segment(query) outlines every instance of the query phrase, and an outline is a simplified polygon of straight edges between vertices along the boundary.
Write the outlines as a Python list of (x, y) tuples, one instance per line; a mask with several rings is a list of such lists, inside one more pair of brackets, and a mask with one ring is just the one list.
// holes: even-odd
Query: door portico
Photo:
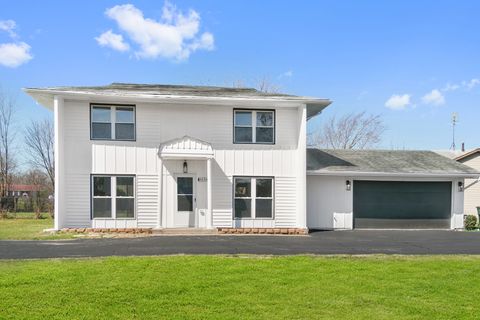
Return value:
[(159, 182), (159, 205), (158, 228), (212, 228), (212, 169), (213, 149), (209, 143), (188, 136), (171, 140), (161, 144), (159, 148), (160, 167)]

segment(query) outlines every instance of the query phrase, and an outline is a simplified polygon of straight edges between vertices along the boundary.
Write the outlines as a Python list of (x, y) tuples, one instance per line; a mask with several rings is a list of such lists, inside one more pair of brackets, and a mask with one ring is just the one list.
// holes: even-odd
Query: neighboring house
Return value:
[[(263, 93), (253, 89), (159, 85), (113, 84), (108, 86), (82, 87), (29, 88), (24, 90), (41, 104), (54, 111), (56, 172), (55, 191), (55, 229), (70, 227), (115, 228), (245, 228), (260, 231), (271, 228), (286, 230), (315, 228), (390, 227), (410, 227), (415, 208), (400, 204), (414, 201), (439, 202), (441, 217), (426, 215), (420, 216), (425, 222), (414, 227), (462, 228), (463, 202), (461, 188), (464, 179), (479, 176), (474, 170), (448, 159), (435, 169), (408, 167), (392, 173), (390, 157), (397, 154), (410, 164), (417, 164), (416, 153), (376, 153), (377, 160), (366, 170), (365, 163), (352, 161), (355, 154), (370, 164), (371, 157), (368, 153), (350, 152), (344, 160), (340, 154), (332, 153), (329, 159), (351, 167), (341, 173), (309, 164), (323, 163), (325, 151), (309, 150), (307, 172), (306, 121), (317, 115), (330, 104), (330, 100), (279, 94)], [(392, 198), (399, 206), (375, 208), (375, 214), (387, 214), (383, 220), (404, 219), (405, 223), (364, 224), (369, 218), (356, 211), (359, 204), (368, 206), (384, 190), (390, 190), (399, 194)], [(377, 185), (363, 184), (365, 178), (369, 180), (422, 182), (404, 187), (392, 182), (384, 189)], [(448, 192), (452, 205), (447, 213), (445, 197)], [(401, 215), (388, 215), (391, 210), (398, 211)], [(440, 159), (431, 159), (427, 156), (429, 165)]]
[(9, 186), (9, 196), (18, 197), (31, 197), (35, 195), (38, 192), (42, 190), (42, 187), (37, 185), (14, 184)]
[[(478, 179), (466, 179), (465, 182), (465, 203), (464, 201), (465, 210), (464, 210), (466, 214), (477, 215), (477, 207), (480, 207), (480, 183)], [(473, 168), (478, 171), (480, 171), (480, 148), (470, 151), (464, 153), (455, 157), (455, 160), (468, 166)]]

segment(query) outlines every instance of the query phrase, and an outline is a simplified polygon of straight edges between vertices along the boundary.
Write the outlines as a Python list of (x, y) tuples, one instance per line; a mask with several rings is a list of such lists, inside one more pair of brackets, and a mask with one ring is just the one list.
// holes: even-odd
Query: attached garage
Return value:
[(432, 229), (439, 228), (443, 229), (450, 228), (450, 221), (452, 209), (452, 182), (428, 182), (396, 181), (370, 181), (354, 180), (353, 185), (353, 228), (377, 228), (416, 229), (427, 228)]
[(307, 227), (311, 229), (350, 229), (354, 228), (379, 229), (443, 229), (463, 227), (463, 187), (465, 178), (477, 178), (480, 174), (471, 168), (430, 151), (337, 150), (307, 149)]

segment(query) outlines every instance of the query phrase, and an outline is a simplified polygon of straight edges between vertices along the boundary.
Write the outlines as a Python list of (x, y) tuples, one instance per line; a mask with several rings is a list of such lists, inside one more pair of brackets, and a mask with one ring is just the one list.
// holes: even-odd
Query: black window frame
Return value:
[[(90, 123), (90, 140), (97, 141), (116, 141), (135, 142), (137, 137), (137, 133), (136, 131), (137, 127), (136, 110), (136, 104), (117, 104), (95, 103), (90, 103), (90, 119), (89, 117)], [(110, 108), (111, 120), (112, 118), (112, 113), (114, 118), (116, 117), (116, 107), (123, 108), (133, 108), (133, 139), (115, 139), (116, 127), (117, 123), (121, 124), (125, 124), (125, 122), (110, 121), (111, 129), (111, 138), (97, 138), (93, 137), (93, 119), (92, 115), (94, 107), (105, 108)]]
[[(108, 220), (137, 220), (137, 179), (136, 175), (132, 174), (90, 174), (90, 219), (93, 220), (101, 219)], [(101, 198), (110, 198), (111, 202), (111, 217), (94, 217), (94, 177), (103, 177), (110, 178), (110, 182), (111, 192), (109, 197), (98, 197)], [(133, 208), (134, 212), (133, 217), (117, 217), (116, 206), (117, 199), (130, 199), (133, 198), (134, 204)], [(117, 196), (117, 184), (116, 179), (119, 177), (124, 177), (133, 178), (133, 196)], [(115, 183), (113, 183), (113, 178), (115, 178)]]
[[(233, 108), (233, 119), (232, 123), (233, 131), (232, 136), (233, 140), (233, 144), (267, 145), (276, 145), (276, 128), (277, 124), (276, 119), (276, 109), (272, 109), (242, 108)], [(256, 139), (253, 138), (256, 137), (256, 127), (257, 129), (256, 120), (257, 122), (256, 115), (254, 118), (253, 114), (259, 112), (273, 112), (273, 142), (256, 142)], [(235, 135), (235, 129), (236, 127), (235, 122), (235, 118), (236, 112), (252, 112), (252, 142), (236, 142)]]
[[(233, 220), (275, 220), (275, 177), (271, 176), (233, 176), (232, 185), (232, 212)], [(256, 179), (267, 179), (271, 180), (272, 192), (271, 198), (272, 204), (272, 213), (271, 217), (256, 217), (256, 199), (268, 199), (271, 197), (257, 197), (256, 192)], [(235, 193), (236, 185), (236, 179), (250, 179), (250, 197), (244, 197), (251, 200), (251, 208), (250, 206), (251, 213), (251, 217), (236, 217), (235, 210), (235, 200), (243, 197), (236, 197)], [(253, 182), (255, 178), (255, 185)]]

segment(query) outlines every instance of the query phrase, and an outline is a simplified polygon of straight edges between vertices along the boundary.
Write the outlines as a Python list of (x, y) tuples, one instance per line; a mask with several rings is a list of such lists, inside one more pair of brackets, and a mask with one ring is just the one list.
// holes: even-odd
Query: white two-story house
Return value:
[(37, 101), (54, 112), (56, 141), (55, 146), (56, 173), (55, 198), (55, 229), (80, 227), (95, 228), (217, 228), (221, 227), (244, 228), (291, 228), (306, 229), (306, 122), (330, 104), (329, 100), (278, 94), (263, 93), (253, 89), (163, 85), (112, 84), (98, 87), (64, 87), (29, 89), (24, 90)]
[(464, 211), (463, 194), (465, 179), (480, 176), (476, 170), (432, 152), (410, 151), (342, 151), (307, 149), (306, 129), (308, 119), (317, 115), (330, 104), (330, 100), (289, 95), (264, 93), (251, 89), (192, 86), (113, 84), (99, 87), (61, 87), (24, 89), (36, 101), (53, 111), (55, 126), (55, 229), (70, 228), (103, 228), (112, 229), (135, 228), (187, 228), (248, 230), (257, 233), (267, 232), (298, 233), (313, 229), (390, 228), (462, 228)]

